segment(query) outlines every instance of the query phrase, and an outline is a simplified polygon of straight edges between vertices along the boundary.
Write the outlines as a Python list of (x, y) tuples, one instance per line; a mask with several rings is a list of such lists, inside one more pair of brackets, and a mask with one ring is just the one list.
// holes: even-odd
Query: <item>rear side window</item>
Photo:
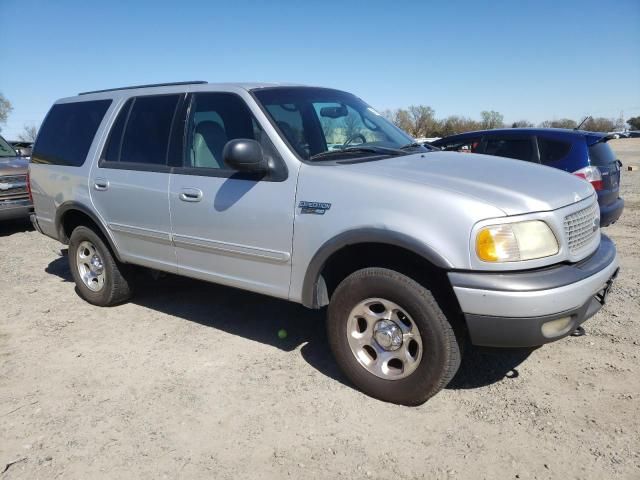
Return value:
[(613, 163), (616, 163), (616, 158), (615, 154), (609, 145), (605, 142), (599, 142), (589, 147), (589, 152), (590, 164), (596, 166), (608, 166)]
[(446, 142), (441, 141), (437, 142), (438, 147), (445, 151), (451, 151), (465, 153), (476, 153), (481, 141), (481, 137), (477, 137), (473, 138), (467, 138), (463, 139), (446, 141)]
[(139, 97), (129, 100), (121, 110), (112, 128), (107, 145), (105, 149), (104, 160), (111, 162), (163, 166), (167, 165), (169, 141), (172, 124), (180, 94)]
[(556, 162), (566, 157), (571, 148), (571, 143), (542, 137), (538, 137), (538, 145), (540, 156), (540, 161), (544, 164)]
[(91, 101), (57, 104), (50, 110), (41, 128), (32, 153), (32, 163), (40, 163), (80, 167), (84, 163), (98, 128), (104, 116), (112, 101), (108, 100)]
[(484, 153), (490, 155), (498, 156), (522, 160), (529, 161), (533, 161), (533, 148), (531, 140), (526, 138), (522, 139), (500, 138), (489, 138), (487, 141)]

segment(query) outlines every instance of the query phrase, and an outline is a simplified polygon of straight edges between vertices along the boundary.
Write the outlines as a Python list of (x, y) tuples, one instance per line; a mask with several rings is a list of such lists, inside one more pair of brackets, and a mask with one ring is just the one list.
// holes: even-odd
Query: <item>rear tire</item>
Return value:
[(341, 282), (333, 294), (329, 305), (327, 326), (329, 343), (338, 364), (347, 377), (364, 393), (384, 401), (413, 406), (422, 404), (446, 386), (458, 370), (461, 359), (460, 349), (453, 329), (430, 291), (410, 278), (395, 271), (382, 268), (366, 268), (350, 275)]
[(133, 271), (131, 267), (116, 261), (102, 237), (86, 226), (79, 226), (74, 229), (70, 237), (68, 257), (72, 275), (76, 285), (78, 294), (89, 303), (99, 306), (112, 306), (125, 302), (131, 297), (133, 290)]

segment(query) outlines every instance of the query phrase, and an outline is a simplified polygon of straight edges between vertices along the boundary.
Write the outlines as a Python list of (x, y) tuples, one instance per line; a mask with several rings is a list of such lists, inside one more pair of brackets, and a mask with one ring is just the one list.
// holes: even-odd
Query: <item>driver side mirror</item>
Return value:
[(223, 158), (226, 165), (240, 172), (255, 173), (267, 173), (269, 169), (267, 161), (264, 156), (261, 145), (256, 141), (251, 139), (234, 139), (226, 143), (223, 150)]

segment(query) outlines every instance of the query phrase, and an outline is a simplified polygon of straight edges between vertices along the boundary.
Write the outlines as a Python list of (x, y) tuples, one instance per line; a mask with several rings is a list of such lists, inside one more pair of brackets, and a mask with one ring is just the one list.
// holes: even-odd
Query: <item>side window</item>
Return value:
[(91, 101), (57, 104), (53, 106), (47, 115), (38, 135), (37, 141), (32, 152), (32, 162), (79, 167), (84, 164), (95, 135), (104, 116), (112, 101), (108, 100)]
[(121, 110), (112, 128), (104, 156), (105, 161), (147, 165), (166, 166), (170, 139), (171, 127), (180, 95), (158, 95), (154, 96), (137, 97), (129, 100)]
[(306, 141), (307, 137), (304, 126), (303, 117), (298, 105), (294, 104), (265, 104), (265, 107), (276, 123), (281, 132), (297, 153), (303, 158), (308, 158), (310, 154), (310, 147)]
[(227, 93), (200, 93), (194, 94), (191, 106), (187, 132), (187, 149), (184, 167), (191, 168), (213, 169), (223, 171), (233, 171), (223, 160), (223, 149), (227, 142), (234, 139), (251, 139), (259, 142), (270, 165), (279, 160), (277, 152), (268, 137), (254, 118), (245, 102), (235, 94)]
[(527, 138), (506, 138), (494, 137), (487, 140), (484, 153), (490, 155), (498, 156), (522, 160), (529, 161), (533, 161), (534, 159), (532, 141)]
[(571, 148), (571, 143), (547, 138), (541, 137), (537, 138), (540, 155), (540, 159), (542, 164), (552, 163), (563, 159), (569, 152)]
[(481, 138), (479, 137), (475, 137), (473, 138), (467, 138), (449, 142), (444, 144), (439, 146), (445, 151), (451, 151), (465, 153), (476, 153), (480, 144)]

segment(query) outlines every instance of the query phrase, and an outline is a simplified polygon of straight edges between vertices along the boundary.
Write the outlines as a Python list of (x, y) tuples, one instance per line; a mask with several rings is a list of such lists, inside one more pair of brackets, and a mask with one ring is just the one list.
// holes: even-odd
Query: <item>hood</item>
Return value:
[(508, 215), (515, 215), (541, 211), (554, 210), (592, 196), (595, 193), (591, 184), (575, 176), (554, 168), (519, 160), (478, 154), (447, 152), (431, 152), (390, 158), (382, 160), (350, 164), (346, 168), (365, 174), (373, 175), (421, 184), (436, 189), (444, 189), (477, 199), (500, 209)]
[(0, 176), (11, 175), (26, 175), (28, 170), (29, 160), (23, 157), (0, 157)]

